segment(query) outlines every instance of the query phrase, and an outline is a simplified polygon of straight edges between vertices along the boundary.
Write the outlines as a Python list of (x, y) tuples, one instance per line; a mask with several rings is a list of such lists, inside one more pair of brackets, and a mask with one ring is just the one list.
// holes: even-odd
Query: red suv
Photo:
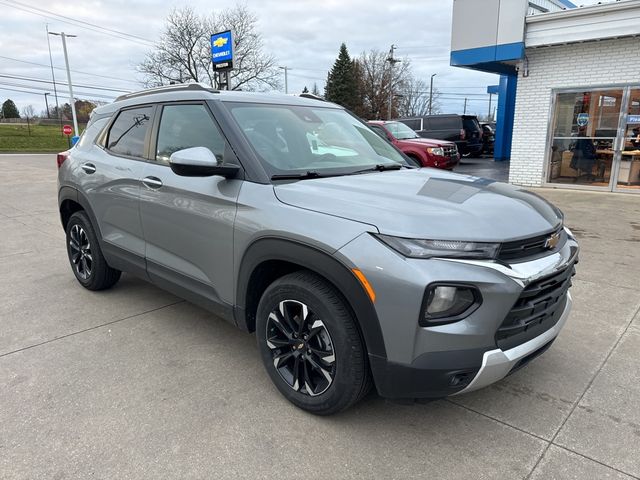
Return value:
[(371, 121), (367, 122), (371, 129), (400, 149), (406, 155), (418, 162), (421, 166), (438, 168), (452, 170), (459, 162), (460, 156), (455, 143), (441, 140), (422, 138), (413, 130), (401, 122), (395, 121)]

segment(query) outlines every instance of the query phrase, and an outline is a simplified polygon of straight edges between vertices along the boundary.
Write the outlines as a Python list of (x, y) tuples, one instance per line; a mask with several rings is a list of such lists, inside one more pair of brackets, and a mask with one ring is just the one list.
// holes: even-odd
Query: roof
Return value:
[(120, 96), (113, 103), (99, 107), (95, 112), (99, 114), (111, 113), (124, 107), (144, 104), (174, 101), (203, 100), (209, 100), (227, 102), (239, 102), (288, 105), (311, 106), (328, 108), (343, 108), (338, 105), (326, 101), (293, 95), (289, 95), (273, 92), (219, 91), (198, 83), (183, 83), (144, 90)]
[(621, 0), (616, 2), (606, 3), (554, 12), (544, 13), (526, 17), (525, 47), (529, 48), (623, 37), (636, 36), (640, 35), (640, 0)]

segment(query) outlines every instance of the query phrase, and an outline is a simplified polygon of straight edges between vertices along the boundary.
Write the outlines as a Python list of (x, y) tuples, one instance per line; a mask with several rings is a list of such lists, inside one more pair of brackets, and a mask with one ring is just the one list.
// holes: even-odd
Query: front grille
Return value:
[[(533, 256), (543, 254), (549, 254), (560, 249), (565, 243), (567, 239), (566, 231), (561, 227), (555, 231), (521, 240), (514, 241), (503, 243), (500, 248), (498, 255), (498, 259), (504, 261), (511, 261), (523, 259), (528, 259)], [(553, 233), (559, 233), (559, 240), (555, 248), (550, 250), (547, 246), (547, 241)]]
[(458, 148), (454, 145), (450, 146), (444, 146), (443, 148), (444, 152), (444, 156), (449, 157), (457, 156), (458, 152), (457, 149)]
[(496, 342), (498, 347), (504, 350), (512, 348), (525, 342), (543, 333), (554, 326), (559, 319), (565, 307), (567, 299), (567, 292), (571, 284), (571, 279), (576, 270), (573, 263), (561, 271), (527, 285), (501, 325), (496, 332)]

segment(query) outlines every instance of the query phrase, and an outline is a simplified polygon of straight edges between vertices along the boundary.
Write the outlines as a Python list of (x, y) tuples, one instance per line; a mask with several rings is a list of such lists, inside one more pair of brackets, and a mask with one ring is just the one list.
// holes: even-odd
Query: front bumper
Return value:
[[(439, 398), (478, 389), (497, 381), (522, 366), (547, 348), (565, 324), (572, 305), (570, 294), (566, 292), (566, 303), (560, 305), (561, 312), (539, 335), (514, 346), (499, 348), (497, 344), (497, 331), (527, 286), (534, 284), (569, 268), (577, 261), (579, 247), (571, 235), (558, 252), (527, 262), (508, 264), (488, 261), (435, 259), (426, 260), (404, 258), (369, 235), (365, 235), (344, 246), (338, 253), (347, 258), (363, 271), (376, 293), (375, 308), (381, 328), (386, 353), (385, 357), (369, 356), (376, 387), (381, 396), (396, 399), (419, 398)], [(426, 327), (419, 327), (418, 319), (425, 287), (433, 282), (448, 282), (473, 284), (479, 289), (483, 298), (483, 304), (467, 317), (455, 323)]]

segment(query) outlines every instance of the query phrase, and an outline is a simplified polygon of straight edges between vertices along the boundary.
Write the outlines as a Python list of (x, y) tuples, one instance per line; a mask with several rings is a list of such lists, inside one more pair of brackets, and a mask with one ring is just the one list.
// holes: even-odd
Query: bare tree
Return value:
[(23, 115), (26, 119), (28, 127), (28, 131), (29, 137), (31, 134), (30, 125), (30, 121), (32, 120), (35, 115), (35, 111), (34, 106), (30, 104), (24, 107), (23, 107), (22, 111)]
[(143, 62), (138, 66), (138, 70), (145, 75), (145, 86), (158, 86), (176, 82), (184, 82), (191, 81), (207, 83), (213, 87), (217, 86), (216, 79), (211, 60), (210, 36), (214, 33), (226, 30), (232, 30), (234, 47), (234, 68), (229, 75), (232, 88), (249, 90), (279, 88), (279, 74), (274, 56), (263, 52), (263, 43), (257, 28), (257, 17), (242, 4), (205, 17), (199, 15), (189, 6), (179, 9), (174, 9), (166, 19), (165, 29), (158, 44), (147, 54)]
[(356, 67), (361, 108), (356, 108), (356, 113), (365, 119), (387, 119), (388, 115), (389, 96), (392, 95), (392, 118), (398, 116), (398, 110), (401, 92), (401, 86), (406, 78), (410, 73), (410, 63), (408, 59), (404, 59), (392, 67), (388, 60), (388, 53), (377, 50), (371, 50), (367, 52), (363, 52), (356, 61)]
[[(407, 75), (400, 83), (398, 92), (401, 96), (398, 103), (398, 115), (401, 117), (410, 117), (427, 115), (429, 112), (429, 103), (430, 95), (429, 86), (426, 82), (411, 75)], [(440, 94), (437, 89), (433, 88), (431, 113), (436, 114), (440, 113), (440, 104), (439, 100)]]

